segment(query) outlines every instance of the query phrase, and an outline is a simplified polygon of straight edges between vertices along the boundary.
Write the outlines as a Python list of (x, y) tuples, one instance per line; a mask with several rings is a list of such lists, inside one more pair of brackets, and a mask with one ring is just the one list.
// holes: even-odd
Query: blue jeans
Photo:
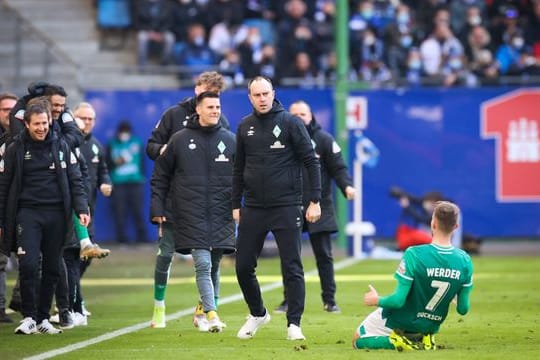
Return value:
[(219, 267), (221, 259), (223, 255), (223, 249), (217, 249), (209, 250), (205, 249), (192, 249), (192, 255), (194, 262), (196, 277), (196, 282), (205, 312), (217, 310), (215, 299), (219, 298), (219, 283), (220, 271)]

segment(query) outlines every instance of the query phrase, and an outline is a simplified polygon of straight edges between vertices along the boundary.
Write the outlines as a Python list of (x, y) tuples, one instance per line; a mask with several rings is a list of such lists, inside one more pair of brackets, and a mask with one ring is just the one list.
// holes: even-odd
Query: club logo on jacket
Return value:
[(16, 116), (14, 117), (20, 120), (24, 120), (24, 118), (25, 110), (23, 109), (19, 109), (21, 110), (18, 110), (14, 116)]
[(99, 148), (95, 145), (97, 144), (93, 144), (91, 149), (94, 155), (91, 160), (92, 163), (99, 163)]
[(74, 121), (74, 120), (70, 113), (66, 112), (65, 111), (62, 115), (62, 122), (64, 123), (68, 123)]
[(253, 136), (255, 133), (254, 127), (252, 126), (250, 126), (249, 130), (247, 132), (247, 136)]
[[(269, 147), (272, 149), (281, 149), (286, 147), (278, 140), (278, 139)], [(278, 138), (281, 133), (281, 130), (277, 124), (272, 131), (275, 137)]]
[(226, 157), (223, 152), (225, 151), (226, 147), (226, 145), (221, 141), (220, 141), (217, 146), (218, 151), (219, 149), (220, 155), (214, 160), (217, 162), (228, 162), (229, 160), (230, 159)]
[(313, 139), (311, 139), (312, 146), (315, 152), (315, 156), (318, 158), (320, 158), (320, 155), (317, 153), (316, 148), (317, 145)]
[(190, 145), (189, 143), (188, 148), (191, 150), (195, 150), (197, 147), (195, 143), (194, 144), (194, 139), (190, 139)]
[(31, 153), (27, 150), (24, 156), (24, 160), (31, 160), (32, 158)]

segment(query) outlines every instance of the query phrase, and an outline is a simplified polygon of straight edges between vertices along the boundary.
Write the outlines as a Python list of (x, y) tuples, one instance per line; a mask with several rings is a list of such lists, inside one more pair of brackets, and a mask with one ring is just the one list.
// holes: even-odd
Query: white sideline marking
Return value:
[[(81, 349), (85, 347), (105, 341), (130, 333), (150, 327), (149, 326), (149, 321), (145, 321), (145, 322), (137, 324), (104, 334), (97, 337), (73, 344), (54, 350), (49, 351), (29, 357), (25, 358), (27, 360), (42, 360), (47, 359)], [(339, 270), (352, 265), (362, 260), (357, 258), (347, 258), (333, 265), (335, 270)], [(170, 315), (166, 316), (166, 321), (175, 320), (193, 313), (193, 309), (192, 307), (179, 311)], [(243, 300), (242, 292), (237, 294), (220, 299), (220, 305)], [(261, 287), (261, 293), (273, 290), (282, 287), (282, 281), (278, 281)], [(304, 274), (307, 276), (316, 275), (318, 269), (314, 269)]]

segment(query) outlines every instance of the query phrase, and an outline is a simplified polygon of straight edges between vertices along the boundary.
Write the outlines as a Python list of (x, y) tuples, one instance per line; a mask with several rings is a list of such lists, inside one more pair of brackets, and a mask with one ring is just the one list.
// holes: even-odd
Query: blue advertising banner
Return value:
[[(510, 131), (502, 132), (500, 137), (496, 135), (500, 126), (520, 129), (521, 122), (509, 124), (522, 118), (528, 118), (526, 126), (527, 140), (534, 152), (534, 140), (538, 145), (538, 133), (534, 134), (534, 127), (540, 119), (540, 112), (530, 106), (525, 114), (509, 113), (509, 118), (490, 120), (491, 113), (502, 113), (497, 108), (491, 112), (490, 101), (514, 90), (505, 88), (453, 89), (419, 89), (359, 91), (350, 94), (367, 97), (368, 128), (363, 133), (379, 148), (380, 154), (376, 167), (364, 168), (364, 219), (375, 223), (378, 237), (393, 237), (400, 215), (400, 208), (396, 199), (389, 196), (390, 186), (398, 186), (412, 194), (420, 196), (429, 191), (438, 190), (461, 206), (463, 213), (463, 226), (465, 231), (479, 236), (540, 236), (540, 199), (525, 194), (516, 201), (502, 201), (497, 196), (497, 175), (498, 147), (505, 147), (504, 136), (519, 137)], [(94, 134), (105, 145), (113, 137), (118, 123), (127, 119), (133, 124), (135, 134), (145, 142), (164, 111), (182, 99), (192, 95), (192, 91), (88, 91), (85, 98), (96, 107), (97, 123)], [(295, 89), (276, 89), (276, 96), (287, 108), (293, 100), (302, 99), (310, 104), (317, 119), (326, 130), (333, 132), (334, 103), (332, 89), (301, 90)], [(222, 110), (229, 120), (234, 133), (241, 118), (252, 111), (245, 89), (234, 89), (222, 93)], [(98, 241), (115, 239), (109, 200), (99, 197), (96, 216), (96, 237)], [(146, 172), (148, 185), (153, 165), (152, 161), (145, 157)], [(533, 155), (526, 160), (537, 170), (540, 164)], [(148, 216), (149, 191), (147, 185), (144, 213)], [(524, 177), (509, 177), (517, 188)], [(481, 122), (499, 124), (486, 128), (483, 135)], [(149, 234), (156, 234), (156, 228), (148, 223)], [(350, 165), (355, 151), (350, 149)], [(540, 178), (526, 180), (538, 183)], [(516, 108), (511, 102), (507, 107)]]

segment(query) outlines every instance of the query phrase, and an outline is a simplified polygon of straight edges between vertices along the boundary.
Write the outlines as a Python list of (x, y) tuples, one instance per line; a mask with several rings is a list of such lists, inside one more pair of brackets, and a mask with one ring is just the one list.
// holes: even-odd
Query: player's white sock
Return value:
[(85, 238), (81, 240), (80, 241), (80, 245), (81, 249), (83, 249), (88, 246), (92, 245), (92, 243), (89, 238)]

